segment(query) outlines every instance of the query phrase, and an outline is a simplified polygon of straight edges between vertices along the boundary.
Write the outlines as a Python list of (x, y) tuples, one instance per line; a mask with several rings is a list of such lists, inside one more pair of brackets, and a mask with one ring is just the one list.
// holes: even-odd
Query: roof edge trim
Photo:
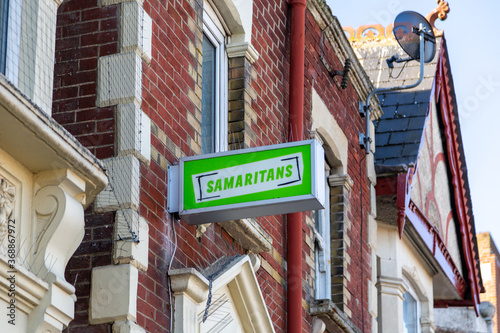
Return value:
[(452, 93), (452, 82), (449, 77), (450, 73), (448, 58), (446, 50), (444, 36), (443, 37), (443, 48), (442, 46), (439, 53), (436, 77), (436, 99), (437, 103), (440, 107), (446, 141), (447, 156), (449, 161), (449, 166), (452, 176), (453, 194), (457, 210), (457, 215), (460, 226), (464, 256), (469, 278), (471, 296), (477, 316), (479, 316), (480, 293), (481, 289), (479, 269), (476, 264), (476, 256), (474, 244), (475, 232), (472, 227), (469, 212), (472, 207), (470, 203), (470, 198), (467, 194), (465, 183), (467, 175), (462, 172), (462, 167), (465, 162), (465, 157), (460, 152), (459, 146), (461, 143), (458, 138), (457, 127), (455, 123), (458, 119), (455, 113), (457, 112), (456, 107), (453, 102), (455, 97)]

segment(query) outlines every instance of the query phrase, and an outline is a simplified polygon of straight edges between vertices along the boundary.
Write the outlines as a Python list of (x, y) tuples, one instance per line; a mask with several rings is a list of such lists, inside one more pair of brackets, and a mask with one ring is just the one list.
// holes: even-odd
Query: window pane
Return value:
[(326, 172), (324, 180), (325, 184), (325, 209), (315, 211), (315, 227), (316, 231), (315, 238), (316, 238), (315, 245), (315, 299), (327, 299), (331, 300), (332, 294), (331, 267), (330, 218), (330, 202), (329, 198), (330, 192), (330, 188), (327, 180), (328, 172)]
[(201, 135), (201, 142), (202, 154), (211, 153), (215, 151), (215, 87), (216, 81), (215, 74), (216, 48), (204, 34), (202, 56), (202, 112)]
[(320, 215), (322, 215), (320, 210), (315, 210), (315, 217), (314, 215), (315, 223), (315, 228), (318, 233), (322, 234), (323, 232), (322, 223), (322, 219), (321, 221), (322, 216)]
[(5, 74), (6, 72), (6, 61), (7, 41), (8, 19), (8, 14), (9, 0), (0, 0), (0, 73)]
[(402, 296), (404, 297), (403, 308), (404, 332), (405, 333), (418, 333), (418, 319), (417, 306), (417, 302), (412, 295), (408, 291)]

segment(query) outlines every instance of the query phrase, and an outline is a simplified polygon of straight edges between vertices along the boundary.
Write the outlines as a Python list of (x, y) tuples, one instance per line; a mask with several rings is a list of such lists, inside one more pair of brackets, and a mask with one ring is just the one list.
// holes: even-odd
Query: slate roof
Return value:
[[(375, 128), (375, 142), (376, 146), (375, 159), (376, 164), (388, 166), (415, 164), (417, 158), (431, 96), (431, 92), (435, 76), (440, 39), (436, 39), (436, 57), (424, 66), (424, 79), (416, 88), (378, 94), (378, 98), (383, 111), (383, 116), (374, 122)], [(393, 79), (390, 75), (390, 71), (385, 60), (398, 52), (401, 58), (408, 58), (393, 38), (387, 38), (382, 40), (365, 41), (352, 44), (354, 49), (375, 87), (390, 87), (407, 85), (416, 82), (420, 73), (419, 61), (410, 61), (406, 65), (402, 63), (396, 64), (392, 73)]]
[(376, 135), (375, 141), (376, 147), (375, 160), (377, 164), (390, 166), (402, 164), (406, 165), (415, 163), (417, 158), (424, 127), (430, 99), (430, 90), (410, 92), (397, 92), (381, 94), (378, 97), (384, 113), (382, 117), (374, 122)]

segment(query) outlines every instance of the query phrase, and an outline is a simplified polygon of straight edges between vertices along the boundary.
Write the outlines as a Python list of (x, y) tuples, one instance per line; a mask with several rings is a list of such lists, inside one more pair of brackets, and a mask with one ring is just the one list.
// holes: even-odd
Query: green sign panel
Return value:
[[(322, 178), (324, 173), (324, 151), (316, 140), (305, 141), (205, 155), (184, 158), (180, 160), (179, 169), (169, 168), (169, 212), (177, 211), (186, 222), (192, 224), (206, 223), (259, 216), (279, 214), (323, 208), (324, 198), (324, 182)], [(170, 199), (178, 193), (178, 200)]]

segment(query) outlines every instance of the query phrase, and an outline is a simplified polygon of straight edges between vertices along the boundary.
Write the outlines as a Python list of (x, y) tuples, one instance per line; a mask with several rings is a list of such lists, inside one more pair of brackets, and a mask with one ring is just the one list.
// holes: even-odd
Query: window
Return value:
[(11, 0), (0, 0), (0, 73), (4, 74), (9, 80), (15, 84), (18, 84), (18, 76), (19, 54), (21, 26), (20, 22), (21, 16), (21, 1)]
[(420, 312), (421, 306), (415, 293), (411, 288), (410, 290), (404, 293), (403, 298), (404, 298), (403, 305), (403, 313), (404, 333), (420, 333)]
[(330, 188), (328, 181), (329, 171), (325, 171), (325, 209), (315, 211), (315, 261), (316, 265), (315, 270), (315, 299), (331, 299), (331, 266), (330, 231)]
[(225, 48), (225, 41), (224, 30), (215, 13), (207, 3), (205, 3), (203, 33), (202, 66), (202, 93), (201, 146), (202, 154), (227, 150), (227, 56)]
[(6, 63), (7, 37), (8, 21), (8, 8), (9, 0), (0, 0), (0, 72), (5, 75)]

